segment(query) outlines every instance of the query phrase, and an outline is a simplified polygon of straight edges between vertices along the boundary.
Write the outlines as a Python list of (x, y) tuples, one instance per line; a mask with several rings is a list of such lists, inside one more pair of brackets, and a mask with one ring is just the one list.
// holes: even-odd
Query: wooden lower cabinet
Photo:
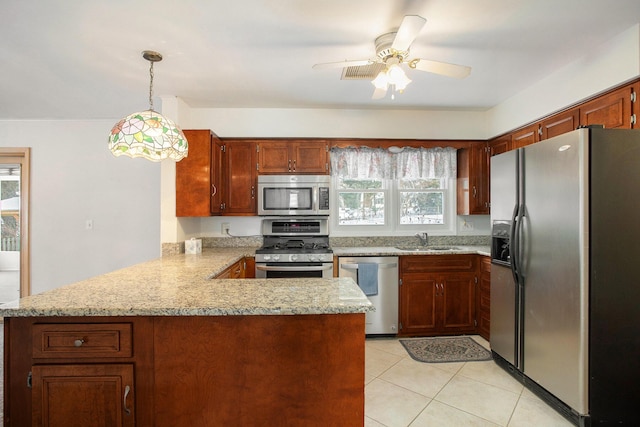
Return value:
[(217, 279), (232, 279), (245, 278), (246, 263), (244, 258), (231, 265), (222, 272), (215, 277)]
[[(25, 317), (5, 318), (5, 362), (4, 427), (52, 426), (77, 427), (110, 426), (199, 427), (240, 425), (364, 426), (364, 367), (365, 313), (350, 314), (296, 315), (109, 317)], [(41, 348), (52, 349), (52, 353), (37, 353)]]
[(222, 272), (215, 277), (215, 279), (227, 279), (250, 278), (255, 278), (255, 257), (245, 257), (232, 265), (227, 268)]
[(37, 365), (32, 367), (32, 393), (33, 401), (32, 426), (98, 427), (109, 426), (135, 426), (134, 364), (92, 364), (90, 365)]
[(478, 334), (487, 340), (490, 340), (490, 293), (491, 283), (490, 279), (491, 267), (491, 260), (489, 256), (481, 256), (479, 264), (480, 273), (479, 276), (479, 294), (477, 300), (477, 317), (478, 321), (477, 330)]
[(401, 256), (400, 317), (400, 336), (452, 335), (476, 332), (476, 296), (477, 276), (476, 265), (477, 255), (437, 255), (433, 256)]

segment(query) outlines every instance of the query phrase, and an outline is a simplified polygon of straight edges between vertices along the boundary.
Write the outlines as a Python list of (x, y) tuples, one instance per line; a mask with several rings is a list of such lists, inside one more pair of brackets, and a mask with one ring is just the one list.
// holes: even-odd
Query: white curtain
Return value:
[(387, 179), (393, 177), (393, 167), (391, 161), (391, 153), (382, 149), (374, 149), (367, 147), (349, 147), (345, 148), (332, 148), (331, 153), (331, 175), (345, 178), (358, 179)]
[(456, 178), (456, 149), (451, 147), (441, 148), (414, 148), (406, 147), (396, 154), (380, 148), (376, 149), (365, 147), (349, 147), (347, 148), (332, 148), (331, 153), (331, 175), (345, 178), (360, 179), (379, 179)]
[(400, 153), (394, 154), (395, 158), (395, 177), (399, 179), (411, 179), (452, 178), (456, 178), (456, 149), (451, 147), (441, 148), (415, 148), (405, 147)]

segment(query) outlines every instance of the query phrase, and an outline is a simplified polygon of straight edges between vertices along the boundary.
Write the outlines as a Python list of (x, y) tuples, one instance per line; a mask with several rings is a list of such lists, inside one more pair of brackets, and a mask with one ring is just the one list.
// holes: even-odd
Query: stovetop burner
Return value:
[(279, 252), (298, 253), (333, 253), (329, 246), (328, 237), (311, 237), (304, 239), (292, 239), (285, 237), (265, 237), (263, 246), (256, 251), (256, 253), (275, 253)]
[(329, 249), (329, 244), (325, 242), (306, 242), (302, 240), (288, 240), (286, 241), (279, 241), (273, 244), (265, 245), (260, 249), (281, 250), (289, 250), (293, 249), (310, 250), (324, 250)]

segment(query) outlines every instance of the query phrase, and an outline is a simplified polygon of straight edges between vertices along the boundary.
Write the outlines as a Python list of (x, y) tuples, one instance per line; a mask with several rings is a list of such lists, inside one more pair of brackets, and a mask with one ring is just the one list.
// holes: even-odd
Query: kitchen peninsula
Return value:
[[(252, 251), (240, 248), (206, 249), (202, 255), (172, 255), (19, 300), (16, 304), (0, 306), (0, 313), (5, 319), (5, 426), (55, 425), (82, 426), (102, 425), (183, 426), (248, 425), (364, 425), (364, 314), (373, 307), (352, 279), (211, 279)], [(99, 413), (100, 424), (91, 421)]]

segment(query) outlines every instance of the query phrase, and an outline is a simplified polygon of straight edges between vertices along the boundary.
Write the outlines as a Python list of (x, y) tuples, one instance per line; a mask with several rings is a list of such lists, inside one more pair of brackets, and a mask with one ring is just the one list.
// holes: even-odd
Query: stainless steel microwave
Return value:
[(330, 176), (326, 175), (258, 175), (258, 215), (265, 216), (270, 215), (285, 216), (329, 215), (329, 198)]

